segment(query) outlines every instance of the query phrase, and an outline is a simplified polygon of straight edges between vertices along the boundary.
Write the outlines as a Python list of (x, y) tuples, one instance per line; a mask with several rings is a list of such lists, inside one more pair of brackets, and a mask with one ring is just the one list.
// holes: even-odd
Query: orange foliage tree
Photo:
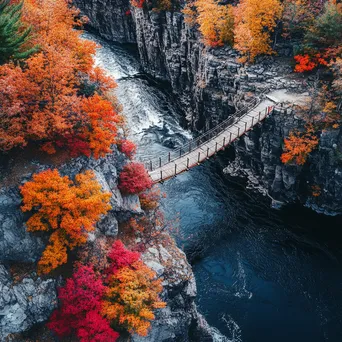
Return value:
[(298, 55), (294, 56), (294, 58), (297, 63), (295, 67), (294, 71), (299, 73), (311, 71), (317, 67), (318, 65), (322, 65), (327, 66), (328, 64), (327, 59), (326, 61), (326, 56), (323, 56), (319, 53), (314, 54), (316, 55), (311, 56), (308, 54), (302, 55)]
[[(63, 0), (48, 0), (44, 1), (26, 0), (23, 11), (23, 20), (32, 26), (33, 36), (31, 43), (39, 46), (40, 52), (34, 55), (24, 63), (16, 66), (12, 63), (0, 66), (0, 101), (1, 105), (0, 114), (0, 150), (6, 151), (17, 146), (25, 146), (30, 140), (37, 141), (47, 141), (56, 140), (60, 136), (86, 134), (90, 146), (95, 156), (100, 156), (109, 151), (108, 145), (114, 141), (117, 116), (114, 113), (114, 108), (109, 108), (110, 104), (95, 95), (90, 101), (84, 99), (80, 94), (82, 83), (86, 80), (93, 83), (97, 93), (102, 94), (115, 86), (114, 82), (104, 75), (100, 69), (94, 67), (93, 56), (96, 50), (96, 44), (80, 38), (81, 31), (72, 29), (81, 24), (78, 11), (69, 5), (69, 1)], [(98, 109), (101, 108), (95, 119), (94, 109)], [(54, 152), (51, 144), (48, 152)], [(112, 115), (110, 119), (108, 112)], [(104, 116), (99, 119), (100, 114)]]
[(111, 151), (111, 145), (115, 143), (116, 131), (116, 124), (122, 122), (122, 117), (115, 112), (112, 104), (98, 95), (93, 95), (95, 96), (83, 100), (82, 107), (83, 111), (87, 114), (88, 121), (88, 125), (81, 129), (81, 134), (85, 135), (90, 147), (94, 154), (95, 158), (102, 157)]
[(21, 193), (23, 197), (23, 202), (22, 211), (36, 211), (26, 223), (28, 231), (53, 231), (50, 236), (49, 243), (38, 264), (38, 269), (39, 273), (49, 273), (49, 272), (67, 261), (67, 250), (86, 243), (87, 237), (87, 232), (93, 231), (95, 222), (112, 207), (109, 206), (110, 194), (102, 192), (100, 184), (96, 181), (94, 173), (90, 171), (76, 175), (74, 183), (67, 176), (61, 177), (57, 170), (47, 170), (33, 176), (33, 180), (26, 183), (21, 187)]
[[(144, 192), (140, 194), (139, 193), (139, 198), (141, 206), (142, 209), (146, 211), (152, 211), (156, 209), (159, 205), (161, 194), (160, 189), (152, 189), (149, 191)], [(163, 194), (163, 197), (165, 197), (165, 194)]]
[[(120, 253), (111, 253), (112, 259), (121, 259), (119, 263), (114, 260), (111, 261), (116, 263), (116, 267), (112, 268), (107, 280), (108, 284), (105, 293), (102, 309), (102, 313), (106, 319), (110, 320), (114, 327), (122, 327), (126, 329), (131, 333), (135, 333), (143, 336), (147, 335), (150, 325), (150, 321), (155, 318), (153, 309), (164, 308), (166, 304), (160, 300), (159, 294), (162, 290), (161, 280), (156, 280), (156, 273), (144, 264), (141, 260), (137, 260), (136, 255), (130, 253)], [(121, 248), (122, 250), (123, 245), (114, 245), (113, 248)]]
[(281, 156), (281, 161), (286, 164), (290, 162), (293, 162), (298, 165), (304, 165), (306, 161), (308, 156), (314, 149), (318, 144), (318, 138), (314, 135), (314, 131), (312, 127), (307, 127), (306, 131), (301, 133), (297, 132), (291, 132), (288, 138), (284, 140), (284, 152)]
[(234, 47), (242, 54), (241, 62), (253, 62), (256, 56), (263, 54), (273, 54), (274, 52), (270, 46), (271, 40), (270, 35), (274, 30), (278, 20), (281, 16), (283, 8), (281, 2), (278, 0), (241, 0), (239, 4), (235, 7), (235, 30), (234, 28), (235, 43)]
[(226, 43), (232, 44), (234, 40), (233, 31), (234, 24), (234, 20), (232, 6), (221, 5), (220, 6), (216, 0), (197, 0), (194, 4), (197, 9), (198, 14), (197, 21), (199, 25), (199, 29), (203, 36), (204, 44), (211, 46), (217, 46), (222, 45)]

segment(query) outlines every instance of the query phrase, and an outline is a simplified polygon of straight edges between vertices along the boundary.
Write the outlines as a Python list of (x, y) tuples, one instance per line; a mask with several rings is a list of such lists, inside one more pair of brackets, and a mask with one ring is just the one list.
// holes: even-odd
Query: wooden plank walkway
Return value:
[(190, 141), (185, 145), (180, 148), (169, 152), (169, 154), (154, 161), (150, 161), (146, 166), (153, 183), (159, 183), (171, 178), (196, 166), (208, 159), (219, 151), (224, 149), (228, 146), (235, 140), (244, 134), (268, 116), (273, 110), (274, 106), (273, 99), (265, 100), (261, 102), (255, 99), (247, 106), (234, 115), (234, 117), (226, 120), (212, 129), (198, 137)]

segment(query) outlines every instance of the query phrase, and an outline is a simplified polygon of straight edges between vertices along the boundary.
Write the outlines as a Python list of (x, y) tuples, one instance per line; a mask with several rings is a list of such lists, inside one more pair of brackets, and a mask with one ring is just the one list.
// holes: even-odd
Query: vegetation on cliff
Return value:
[[(67, 1), (56, 1), (48, 0), (44, 1), (24, 0), (22, 14), (22, 23), (30, 28), (31, 33), (28, 37), (25, 29), (26, 38), (25, 45), (31, 47), (30, 52), (39, 45), (39, 51), (20, 63), (16, 62), (16, 53), (9, 54), (9, 62), (0, 66), (0, 86), (2, 90), (0, 94), (1, 111), (0, 116), (0, 149), (7, 152), (15, 147), (24, 147), (30, 142), (37, 142), (47, 153), (54, 153), (57, 148), (67, 148), (73, 156), (79, 153), (87, 155), (93, 154), (97, 158), (104, 155), (110, 151), (110, 147), (115, 141), (117, 126), (122, 120), (117, 111), (118, 106), (107, 91), (115, 87), (114, 81), (104, 75), (103, 71), (95, 66), (93, 56), (96, 50), (96, 45), (91, 42), (81, 39), (81, 31), (73, 29), (82, 25), (82, 20), (79, 16), (79, 11), (69, 6)], [(21, 41), (20, 35), (15, 41)], [(17, 18), (20, 13), (13, 15)], [(21, 4), (14, 7), (21, 8)]]
[(35, 211), (26, 223), (28, 231), (52, 231), (49, 241), (49, 245), (43, 253), (42, 257), (38, 264), (38, 271), (41, 273), (48, 273), (60, 265), (67, 262), (67, 250), (83, 244), (87, 241), (87, 233), (94, 230), (96, 221), (110, 209), (109, 201), (111, 194), (102, 192), (101, 187), (96, 180), (93, 172), (88, 171), (83, 174), (76, 175), (74, 183), (66, 176), (62, 178), (57, 170), (47, 170), (33, 176), (33, 180), (25, 183), (21, 188), (21, 193), (23, 197), (22, 211)]
[[(16, 152), (15, 148), (22, 148), (34, 156), (43, 154), (54, 164), (48, 155), (68, 153), (63, 155), (63, 161), (82, 155), (94, 159), (103, 158), (109, 153), (121, 151), (125, 163), (134, 157), (136, 146), (118, 133), (118, 128), (124, 124), (119, 105), (112, 91), (117, 84), (95, 65), (94, 58), (97, 45), (81, 38), (81, 26), (86, 21), (68, 0), (32, 0), (16, 1), (0, 0), (0, 151), (2, 155)], [(19, 188), (22, 198), (21, 210), (27, 214), (26, 229), (48, 242), (37, 265), (39, 275), (64, 274), (66, 268), (73, 267), (73, 274), (59, 290), (59, 308), (52, 314), (48, 327), (60, 338), (70, 336), (81, 341), (114, 341), (120, 336), (117, 331), (147, 335), (156, 309), (166, 307), (159, 297), (163, 287), (155, 272), (142, 261), (139, 253), (129, 251), (121, 242), (111, 238), (100, 238), (101, 243), (93, 244), (89, 243), (89, 233), (96, 231), (96, 225), (111, 209), (110, 201), (112, 194), (103, 190), (94, 172), (90, 170), (66, 177), (56, 167), (37, 172)], [(120, 187), (126, 194), (139, 194), (152, 187), (152, 183), (142, 164), (131, 162), (124, 166), (120, 178)], [(147, 194), (144, 203), (150, 207)]]
[[(78, 337), (81, 342), (100, 341), (114, 341), (120, 336), (115, 330), (121, 331), (125, 329), (129, 332), (147, 336), (150, 325), (150, 321), (154, 319), (153, 309), (163, 308), (166, 304), (160, 300), (159, 295), (162, 290), (161, 281), (156, 279), (156, 274), (141, 261), (139, 253), (127, 250), (121, 241), (117, 239), (108, 254), (103, 256), (106, 260), (105, 262), (87, 265), (81, 265), (77, 267), (73, 275), (59, 291), (59, 299), (62, 306), (52, 314), (51, 319), (48, 325), (60, 337), (74, 335)], [(107, 269), (101, 269), (100, 265), (108, 265)]]

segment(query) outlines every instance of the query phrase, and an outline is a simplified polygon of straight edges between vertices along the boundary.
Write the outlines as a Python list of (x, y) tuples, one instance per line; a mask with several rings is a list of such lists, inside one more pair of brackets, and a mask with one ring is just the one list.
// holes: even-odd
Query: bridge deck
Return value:
[(191, 142), (187, 152), (182, 154), (182, 150), (180, 148), (180, 155), (177, 157), (171, 160), (170, 153), (167, 162), (163, 165), (160, 157), (158, 166), (154, 168), (152, 163), (148, 166), (149, 174), (154, 183), (158, 183), (173, 177), (201, 163), (229, 145), (235, 140), (249, 130), (255, 125), (264, 119), (272, 111), (274, 104), (270, 99), (266, 99), (259, 104), (250, 109), (247, 113), (236, 119), (236, 121), (221, 131), (215, 132), (212, 133), (212, 137), (208, 135), (208, 140), (202, 143), (198, 140), (195, 146), (191, 147)]

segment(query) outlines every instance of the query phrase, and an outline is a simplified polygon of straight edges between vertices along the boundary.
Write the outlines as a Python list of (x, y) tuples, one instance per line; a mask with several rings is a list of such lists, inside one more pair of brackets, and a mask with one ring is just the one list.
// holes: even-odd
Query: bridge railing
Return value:
[(239, 118), (249, 112), (258, 105), (262, 101), (258, 98), (255, 98), (247, 103), (247, 105), (239, 110), (230, 117), (223, 121), (219, 124), (196, 137), (196, 138), (190, 140), (186, 143), (180, 147), (173, 150), (169, 151), (169, 153), (158, 158), (151, 160), (144, 165), (148, 171), (152, 171), (178, 159), (192, 152), (192, 151), (220, 134), (230, 126), (234, 124), (237, 120)]

